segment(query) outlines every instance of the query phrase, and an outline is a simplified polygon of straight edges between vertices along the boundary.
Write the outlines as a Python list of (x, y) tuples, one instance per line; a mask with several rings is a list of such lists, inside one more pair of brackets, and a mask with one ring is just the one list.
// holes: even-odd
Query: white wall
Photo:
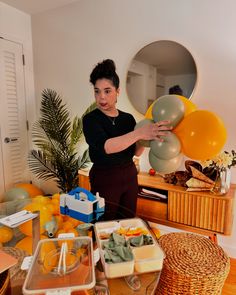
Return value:
[(127, 83), (127, 89), (126, 87), (127, 94), (133, 105), (140, 113), (145, 114), (148, 108), (148, 100), (156, 100), (156, 86), (157, 82), (156, 73), (156, 68), (150, 65), (140, 62), (136, 60), (133, 60), (129, 69), (128, 68), (129, 74), (129, 79), (130, 83)]
[[(134, 110), (128, 99), (125, 88), (126, 82), (126, 76), (131, 60), (138, 51), (146, 45), (156, 40), (171, 40), (180, 43), (190, 51), (196, 62), (198, 75), (193, 100), (199, 108), (213, 111), (224, 120), (228, 133), (228, 138), (225, 149), (235, 149), (235, 110), (236, 102), (235, 98), (236, 56), (236, 20), (235, 16), (236, 4), (235, 0), (207, 0), (203, 1), (187, 0), (98, 0), (81, 0), (66, 7), (32, 16), (36, 91), (39, 106), (41, 90), (46, 87), (54, 88), (64, 96), (74, 114), (81, 114), (93, 100), (93, 91), (88, 81), (90, 72), (95, 64), (105, 58), (111, 58), (115, 60), (121, 80), (121, 94), (119, 98), (118, 107), (134, 114), (138, 121), (143, 117)], [(234, 230), (232, 236), (220, 238), (220, 242), (231, 256), (236, 257), (236, 236), (234, 223)], [(232, 179), (236, 183), (236, 172), (233, 168)], [(147, 163), (147, 158), (145, 154), (141, 161)]]

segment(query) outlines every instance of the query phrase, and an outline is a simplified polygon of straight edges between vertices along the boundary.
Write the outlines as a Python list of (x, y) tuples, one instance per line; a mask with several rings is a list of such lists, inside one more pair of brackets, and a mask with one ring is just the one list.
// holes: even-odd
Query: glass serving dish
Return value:
[(92, 239), (89, 237), (77, 237), (75, 238), (64, 238), (46, 239), (39, 241), (33, 257), (32, 263), (23, 286), (23, 294), (51, 294), (56, 291), (66, 291), (66, 294), (70, 294), (70, 292), (94, 288), (95, 283), (94, 260)]

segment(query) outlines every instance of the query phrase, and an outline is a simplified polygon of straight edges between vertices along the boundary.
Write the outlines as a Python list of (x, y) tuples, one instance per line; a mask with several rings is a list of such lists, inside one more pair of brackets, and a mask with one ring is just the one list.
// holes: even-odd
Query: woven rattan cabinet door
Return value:
[(194, 227), (208, 230), (213, 231), (217, 233), (229, 234), (231, 230), (231, 223), (230, 216), (232, 216), (232, 199), (227, 197), (208, 195), (187, 192), (169, 191), (168, 196), (168, 220), (174, 222)]

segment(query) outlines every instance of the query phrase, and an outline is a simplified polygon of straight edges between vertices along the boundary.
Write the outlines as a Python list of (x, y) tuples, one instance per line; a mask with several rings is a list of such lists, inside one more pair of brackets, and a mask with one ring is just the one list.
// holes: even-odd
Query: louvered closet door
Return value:
[(26, 116), (25, 94), (24, 87), (24, 72), (22, 58), (22, 45), (6, 40), (0, 39), (0, 72), (1, 108), (0, 112), (1, 140), (2, 171), (0, 175), (3, 174), (1, 192), (10, 188), (16, 183), (25, 181), (27, 178), (27, 164), (28, 144), (27, 139)]

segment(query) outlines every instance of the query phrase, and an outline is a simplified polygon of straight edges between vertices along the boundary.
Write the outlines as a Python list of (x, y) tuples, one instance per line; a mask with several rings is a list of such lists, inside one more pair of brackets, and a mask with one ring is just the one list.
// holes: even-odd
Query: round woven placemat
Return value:
[(10, 268), (9, 271), (11, 282), (12, 282), (15, 280), (24, 280), (27, 272), (25, 270), (21, 270), (21, 265), (23, 261), (23, 259), (27, 256), (29, 256), (29, 254), (23, 250), (17, 248), (11, 247), (4, 247), (0, 249), (2, 250), (8, 254), (13, 256), (14, 257), (18, 260), (18, 263)]
[(166, 255), (163, 265), (163, 269), (161, 275), (156, 294), (176, 294), (221, 294), (221, 290), (230, 268), (230, 259), (220, 246), (217, 245), (207, 238), (199, 235), (187, 233), (172, 233), (161, 236), (159, 239), (159, 243)]

